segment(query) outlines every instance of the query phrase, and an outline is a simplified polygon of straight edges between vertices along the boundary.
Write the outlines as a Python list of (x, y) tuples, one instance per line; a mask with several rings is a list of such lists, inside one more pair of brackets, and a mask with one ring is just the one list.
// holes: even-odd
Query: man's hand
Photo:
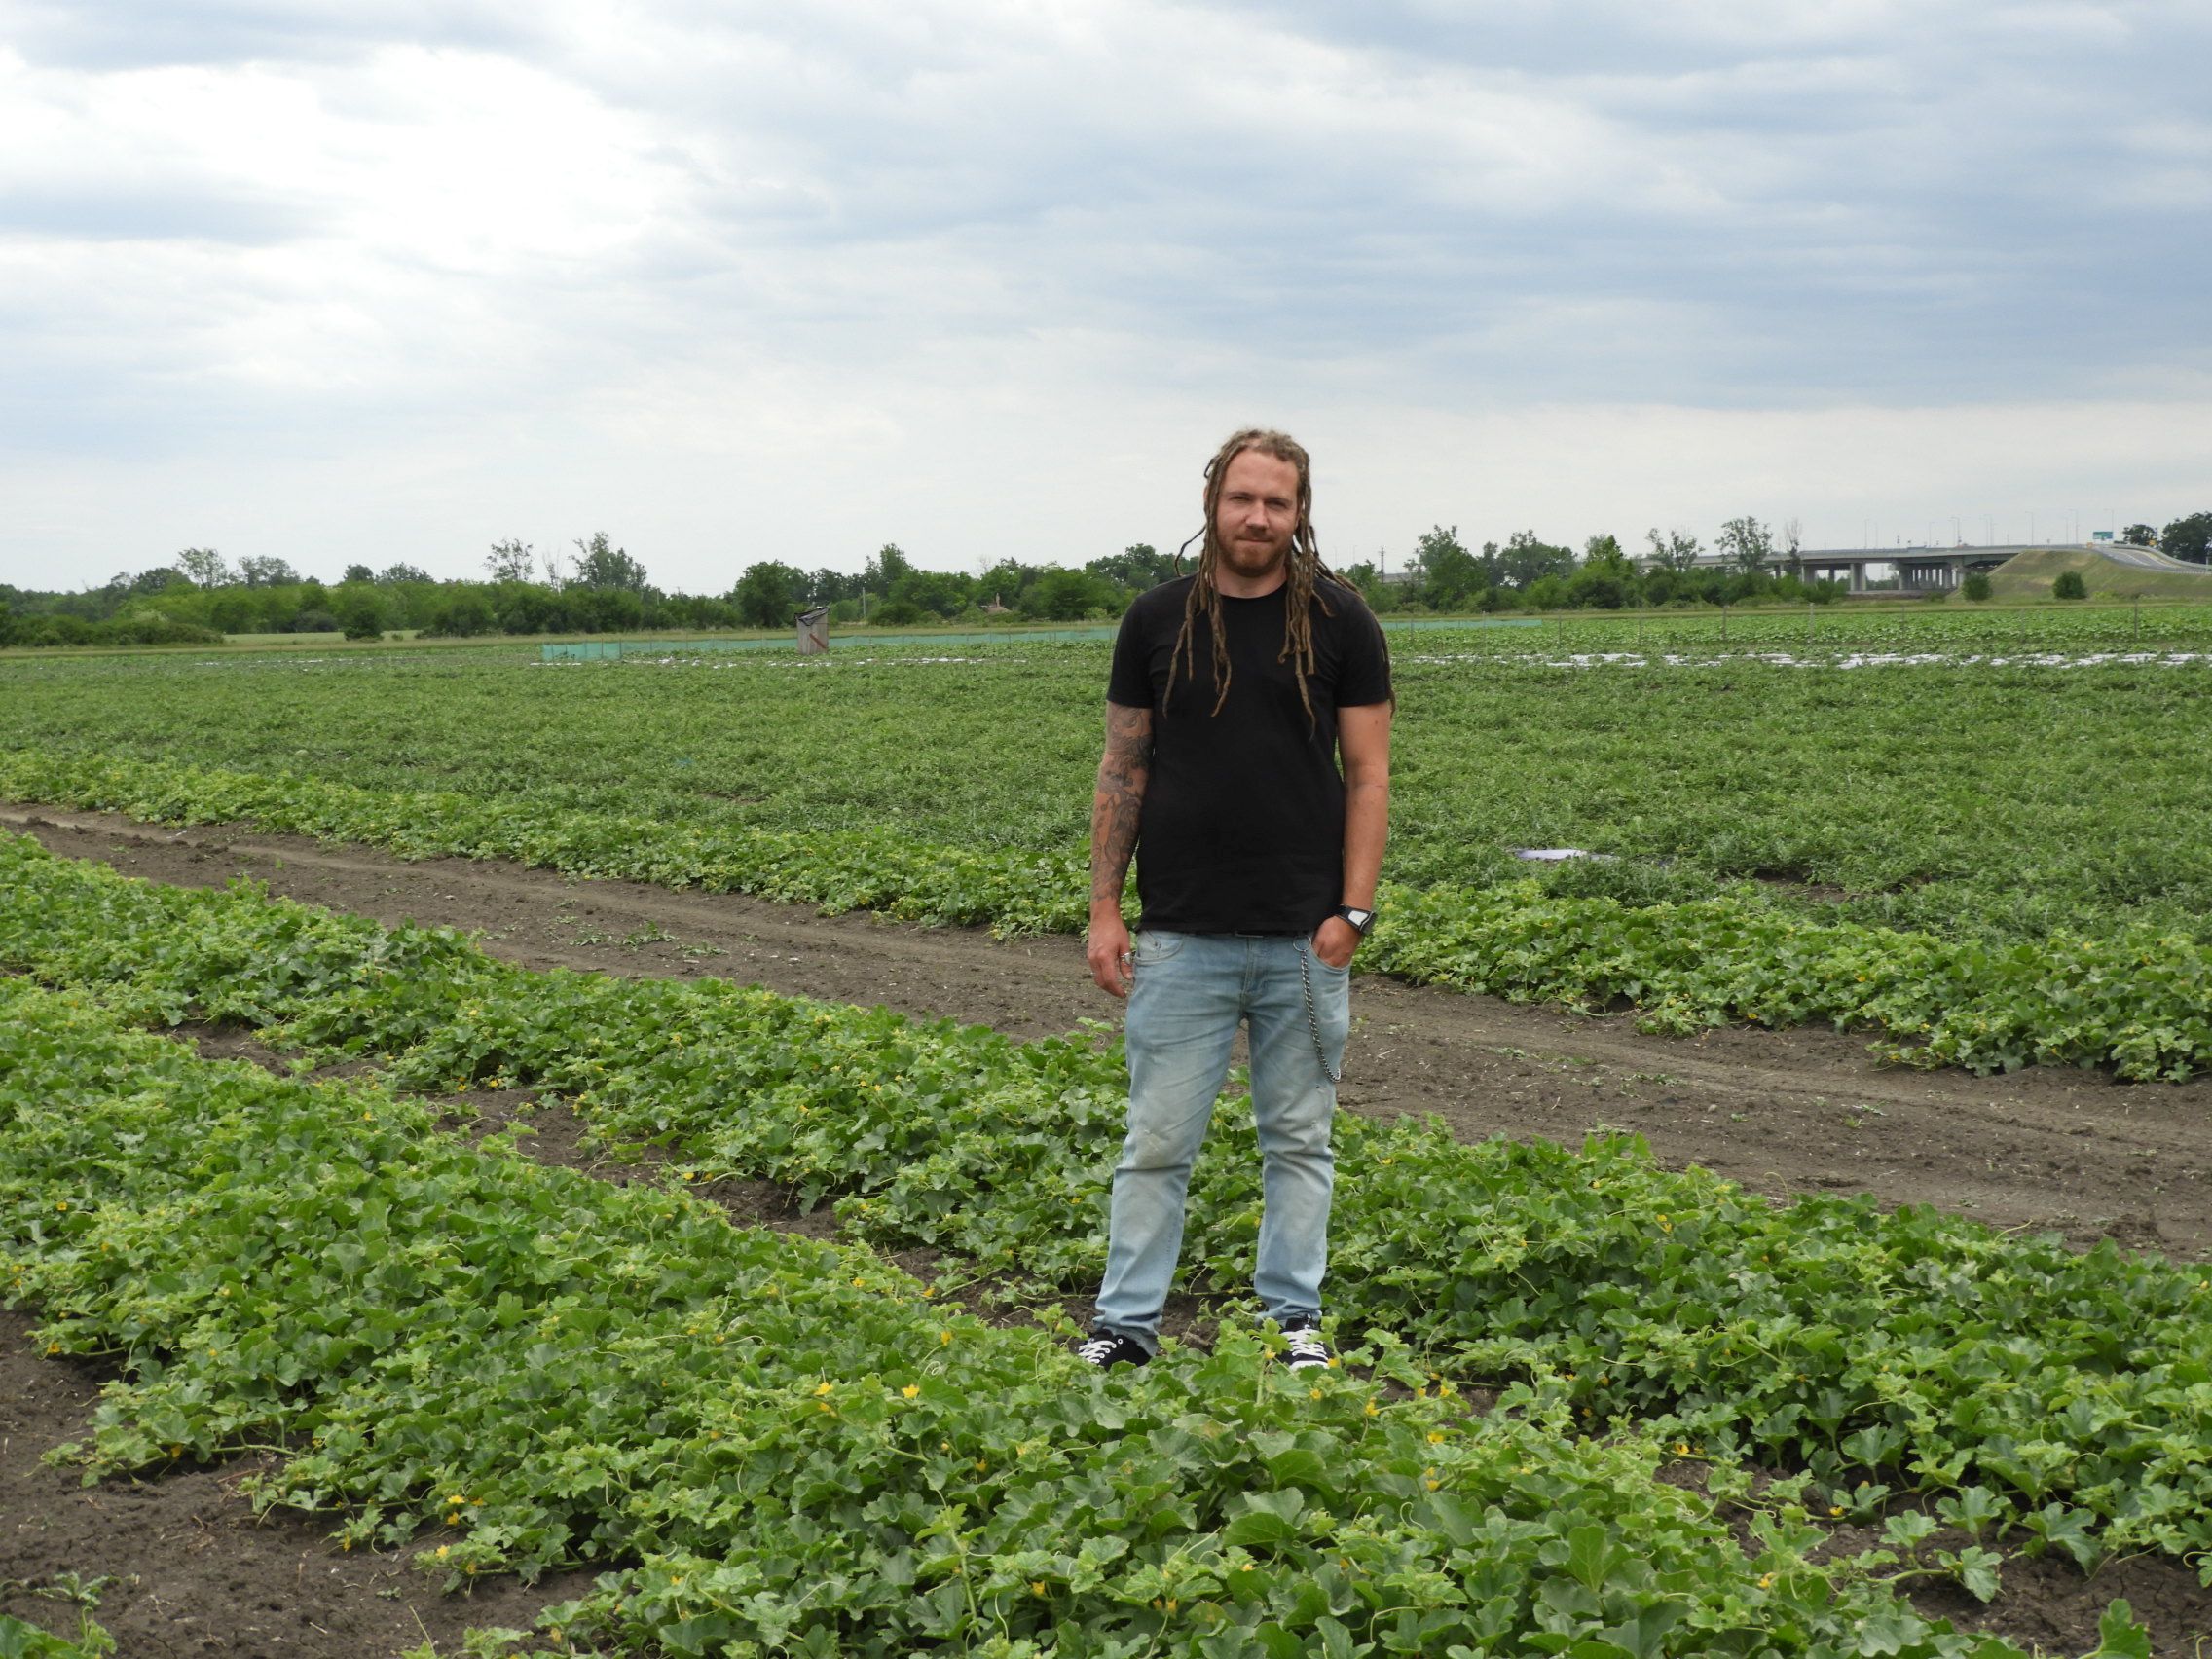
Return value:
[(1131, 940), (1125, 925), (1118, 913), (1093, 918), (1088, 936), (1087, 956), (1094, 983), (1115, 997), (1127, 997), (1132, 983)]
[(1342, 917), (1331, 915), (1313, 937), (1312, 943), (1315, 955), (1332, 968), (1344, 968), (1348, 966), (1361, 940), (1361, 933)]

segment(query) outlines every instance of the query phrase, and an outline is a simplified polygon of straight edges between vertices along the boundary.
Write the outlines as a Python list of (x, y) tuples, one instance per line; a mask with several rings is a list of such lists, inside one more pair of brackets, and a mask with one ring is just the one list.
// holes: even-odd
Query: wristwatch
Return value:
[(1364, 939), (1372, 927), (1377, 913), (1372, 908), (1361, 908), (1348, 905), (1339, 905), (1333, 913), (1347, 922)]

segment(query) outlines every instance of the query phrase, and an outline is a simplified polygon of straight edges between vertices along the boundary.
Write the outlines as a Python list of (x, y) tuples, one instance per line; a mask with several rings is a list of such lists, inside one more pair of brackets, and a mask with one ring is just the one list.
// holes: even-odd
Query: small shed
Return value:
[(800, 612), (796, 619), (796, 643), (798, 654), (803, 657), (828, 653), (829, 646), (828, 626), (829, 610), (825, 608), (816, 607)]

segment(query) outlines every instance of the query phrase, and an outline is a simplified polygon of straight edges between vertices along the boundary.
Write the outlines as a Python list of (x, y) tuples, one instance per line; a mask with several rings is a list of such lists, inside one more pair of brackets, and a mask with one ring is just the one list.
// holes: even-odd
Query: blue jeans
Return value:
[(1247, 1024), (1252, 1100), (1262, 1158), (1264, 1210), (1254, 1286), (1267, 1314), (1286, 1328), (1318, 1320), (1333, 1184), (1332, 1122), (1337, 1094), (1329, 1074), (1339, 1071), (1349, 1023), (1348, 971), (1323, 964), (1306, 937), (1176, 934), (1146, 930), (1134, 940), (1125, 1040), (1131, 1086), (1127, 1134), (1113, 1177), (1107, 1264), (1096, 1305), (1096, 1325), (1157, 1351), (1159, 1325), (1181, 1247), (1189, 1180), (1216, 1100), (1226, 1082), (1235, 1028)]

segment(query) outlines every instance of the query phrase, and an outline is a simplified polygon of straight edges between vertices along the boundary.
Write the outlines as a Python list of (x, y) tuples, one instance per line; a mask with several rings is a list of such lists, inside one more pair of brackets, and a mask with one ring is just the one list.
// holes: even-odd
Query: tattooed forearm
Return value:
[(1140, 809), (1148, 776), (1152, 719), (1151, 711), (1108, 703), (1106, 745), (1097, 774), (1091, 828), (1091, 905), (1094, 911), (1105, 905), (1118, 913), (1126, 873), (1137, 841)]

